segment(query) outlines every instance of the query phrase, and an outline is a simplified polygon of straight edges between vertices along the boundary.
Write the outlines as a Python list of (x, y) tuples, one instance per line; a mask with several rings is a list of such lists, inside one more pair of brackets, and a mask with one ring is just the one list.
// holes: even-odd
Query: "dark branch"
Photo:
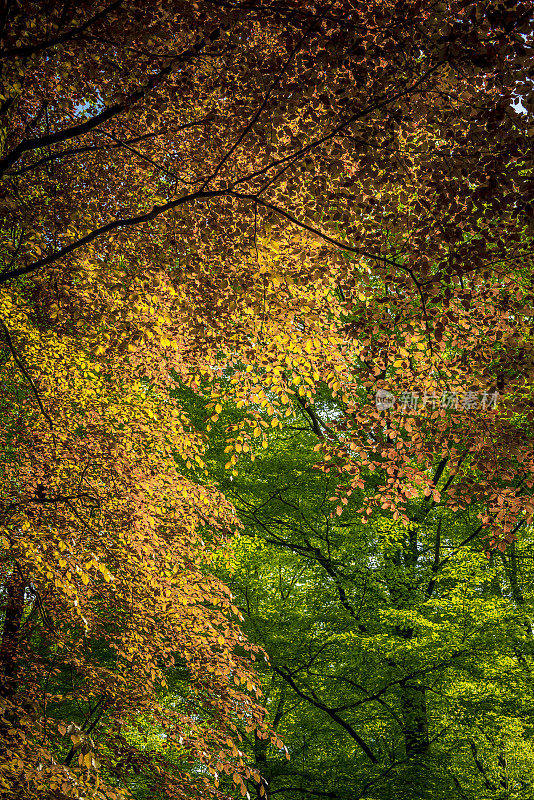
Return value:
[(131, 217), (116, 219), (94, 230), (85, 236), (35, 262), (4, 273), (0, 277), (0, 285), (16, 277), (33, 273), (56, 262), (66, 255), (76, 251), (98, 238), (117, 229), (135, 226), (151, 221), (160, 215), (185, 203), (228, 194), (227, 190), (211, 191), (198, 191), (178, 198), (161, 205), (155, 205), (149, 212)]
[(75, 38), (90, 28), (94, 23), (108, 15), (111, 11), (118, 7), (122, 4), (122, 0), (117, 0), (79, 26), (68, 31), (56, 37), (34, 45), (28, 45), (11, 48), (10, 50), (4, 50), (0, 52), (0, 56), (3, 58), (15, 56), (28, 56), (66, 42)]
[(41, 412), (47, 421), (52, 432), (54, 430), (52, 420), (45, 409), (36, 386), (34, 382), (17, 353), (14, 347), (12, 339), (8, 329), (3, 320), (0, 320), (0, 324), (3, 329), (5, 338), (14, 360), (19, 369), (30, 385), (39, 406)]
[(176, 65), (198, 56), (206, 45), (211, 41), (210, 37), (206, 37), (189, 49), (171, 59), (168, 64), (157, 73), (149, 78), (145, 85), (139, 88), (128, 96), (123, 102), (113, 104), (98, 114), (79, 124), (42, 136), (24, 140), (20, 143), (0, 161), (0, 174), (5, 173), (18, 159), (25, 152), (34, 150), (72, 139), (92, 131), (110, 119), (116, 116), (141, 99), (164, 80), (172, 71)]
[(341, 717), (332, 709), (327, 706), (319, 700), (303, 692), (297, 685), (291, 676), (283, 670), (270, 663), (271, 669), (281, 676), (293, 689), (297, 695), (325, 713), (345, 730), (349, 735), (359, 746), (371, 761), (375, 764), (379, 763), (375, 755), (367, 744), (352, 727), (352, 726)]

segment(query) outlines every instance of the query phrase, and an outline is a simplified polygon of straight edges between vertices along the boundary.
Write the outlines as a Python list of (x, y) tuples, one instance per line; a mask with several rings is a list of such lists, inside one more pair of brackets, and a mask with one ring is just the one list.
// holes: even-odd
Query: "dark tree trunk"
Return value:
[(17, 682), (17, 663), (19, 638), (24, 606), (25, 587), (23, 581), (13, 576), (7, 581), (7, 597), (0, 650), (0, 695), (9, 700), (16, 690)]
[(400, 699), (404, 724), (404, 734), (406, 755), (407, 759), (417, 758), (428, 754), (430, 747), (428, 731), (428, 721), (425, 689), (415, 684), (410, 684), (402, 687)]
[(260, 773), (261, 777), (260, 782), (256, 786), (256, 797), (260, 800), (268, 800), (268, 768), (267, 751), (269, 744), (269, 740), (259, 739), (255, 733), (254, 750), (255, 764)]
[[(408, 760), (424, 760), (430, 751), (426, 694), (425, 688), (417, 683), (409, 681), (400, 685), (400, 700), (406, 756)], [(410, 609), (413, 603), (412, 596), (417, 590), (413, 577), (413, 572), (417, 564), (419, 555), (415, 530), (410, 530), (408, 540), (403, 548), (399, 548), (391, 554), (387, 577), (390, 596), (393, 606), (399, 610)], [(412, 627), (399, 625), (395, 627), (395, 636), (410, 641), (416, 634)]]

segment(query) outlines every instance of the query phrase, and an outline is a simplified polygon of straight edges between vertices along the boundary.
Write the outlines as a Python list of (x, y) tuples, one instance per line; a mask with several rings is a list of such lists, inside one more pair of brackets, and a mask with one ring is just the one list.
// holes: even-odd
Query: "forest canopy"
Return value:
[(9, 800), (244, 797), (271, 798), (527, 798), (532, 790), (532, 523), (534, 514), (533, 393), (533, 3), (520, 0), (478, 2), (190, 0), (78, 2), (6, 0), (0, 14), (0, 490), (0, 787)]

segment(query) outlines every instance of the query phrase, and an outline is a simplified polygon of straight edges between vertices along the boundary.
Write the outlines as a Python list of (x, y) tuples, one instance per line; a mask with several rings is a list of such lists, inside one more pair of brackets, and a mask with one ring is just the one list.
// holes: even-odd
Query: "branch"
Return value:
[(26, 369), (23, 363), (16, 352), (8, 329), (3, 320), (0, 320), (0, 324), (4, 331), (5, 338), (14, 360), (19, 369), (30, 385), (37, 401), (41, 412), (47, 421), (52, 433), (54, 430), (52, 420), (45, 409), (36, 386), (31, 376)]
[(113, 10), (122, 4), (122, 0), (117, 0), (111, 4), (81, 25), (68, 31), (54, 39), (50, 39), (35, 45), (28, 45), (16, 47), (9, 50), (0, 51), (0, 56), (4, 58), (14, 56), (27, 56), (71, 40), (86, 30), (98, 20), (106, 16)]
[(457, 790), (458, 795), (463, 799), (461, 800), (468, 800), (467, 794), (466, 796), (457, 777), (453, 774), (451, 776)]
[(433, 478), (432, 482), (435, 488), (436, 487), (448, 462), (449, 456), (444, 456), (439, 463)]
[(429, 582), (426, 591), (427, 597), (431, 597), (436, 580), (435, 576), (440, 567), (440, 558), (441, 536), (442, 517), (440, 517), (438, 523), (434, 548), (434, 558), (431, 569), (432, 569), (433, 576)]
[(297, 695), (325, 713), (346, 731), (349, 735), (360, 747), (367, 756), (374, 764), (378, 764), (379, 762), (375, 755), (367, 744), (352, 727), (349, 723), (348, 723), (333, 710), (320, 701), (304, 693), (296, 684), (290, 675), (283, 670), (278, 668), (271, 663), (270, 667), (285, 680), (289, 683)]
[[(89, 716), (79, 731), (87, 736), (91, 733), (102, 718), (105, 708), (103, 701), (103, 696), (97, 702), (96, 706), (90, 711)], [(73, 744), (63, 762), (65, 766), (69, 766), (73, 758), (80, 748), (83, 747), (84, 741), (80, 737), (80, 741), (74, 746)], [(98, 708), (100, 705), (101, 707), (97, 717), (93, 721), (85, 731), (84, 728), (85, 725), (92, 715)]]
[[(106, 132), (99, 130), (98, 133), (115, 139), (116, 144), (102, 145), (87, 145), (63, 150), (48, 154), (26, 166), (20, 168), (11, 172), (6, 173), (8, 177), (18, 177), (40, 167), (57, 160), (78, 155), (87, 152), (92, 153), (116, 149), (140, 142), (152, 138), (158, 137), (162, 131), (155, 130), (148, 133), (125, 140), (120, 140)], [(171, 130), (172, 133), (178, 133), (185, 129), (209, 122), (209, 116), (203, 119), (197, 120), (181, 125), (176, 128)]]
[(275, 79), (270, 85), (260, 106), (249, 122), (233, 144), (217, 165), (211, 176), (205, 182), (202, 188), (206, 188), (217, 176), (219, 172), (248, 134), (250, 132), (264, 110), (271, 95), (274, 90), (279, 84), (286, 70), (303, 41), (305, 36), (316, 26), (317, 22), (315, 20), (313, 24), (299, 40), (290, 53)]
[(189, 49), (171, 59), (169, 63), (157, 73), (149, 78), (146, 84), (129, 95), (123, 102), (115, 103), (84, 122), (43, 136), (24, 140), (20, 143), (0, 161), (0, 175), (12, 166), (24, 152), (38, 149), (75, 138), (96, 129), (102, 124), (125, 110), (137, 101), (141, 99), (170, 74), (176, 64), (198, 56), (206, 45), (210, 42), (216, 31), (209, 35)]
[(262, 175), (274, 168), (284, 163), (291, 161), (295, 162), (303, 156), (335, 137), (351, 124), (371, 113), (384, 108), (403, 97), (408, 95), (416, 89), (434, 72), (446, 62), (440, 61), (432, 67), (420, 78), (409, 87), (366, 107), (342, 121), (329, 132), (310, 142), (287, 156), (274, 160), (269, 164), (253, 173), (251, 173), (236, 181), (236, 185), (242, 183), (247, 183), (254, 178)]
[(167, 169), (149, 157), (138, 150), (132, 147), (124, 141), (120, 139), (113, 134), (104, 131), (100, 131), (101, 135), (111, 138), (116, 144), (115, 146), (123, 147), (125, 149), (165, 174), (171, 177), (178, 182), (186, 183), (188, 182), (176, 175), (176, 173)]
[(285, 218), (292, 223), (342, 250), (344, 250), (379, 261), (386, 263), (389, 265), (401, 268), (407, 273), (412, 274), (410, 270), (392, 259), (372, 254), (346, 243), (333, 238), (320, 230), (309, 225), (299, 220), (290, 213), (279, 207), (271, 203), (260, 198), (258, 194), (236, 192), (229, 189), (229, 194), (234, 197), (249, 200)]
[[(464, 649), (453, 652), (449, 659), (439, 662), (427, 668), (414, 670), (400, 678), (395, 679), (387, 683), (376, 692), (356, 701), (332, 709), (337, 712), (353, 709), (374, 701), (383, 702), (378, 699), (394, 686), (406, 686), (414, 679), (451, 665), (457, 657), (458, 659), (470, 651)], [(364, 687), (360, 687), (355, 682), (353, 685), (363, 691), (365, 691)]]
[(321, 428), (321, 425), (318, 418), (315, 413), (303, 399), (303, 398), (297, 395), (297, 401), (305, 413), (307, 414), (311, 421), (311, 425), (312, 429), (318, 438), (324, 439), (324, 435)]
[(228, 194), (228, 190), (198, 191), (178, 198), (162, 205), (154, 205), (151, 211), (132, 217), (116, 219), (100, 227), (78, 240), (31, 264), (0, 274), (0, 285), (13, 278), (33, 273), (44, 267), (56, 262), (64, 256), (76, 251), (103, 235), (117, 229), (139, 225), (152, 220), (161, 214), (185, 203)]
[(343, 797), (335, 792), (327, 792), (315, 790), (308, 789), (304, 789), (300, 787), (286, 787), (278, 789), (269, 792), (270, 796), (280, 793), (287, 792), (298, 792), (302, 794), (331, 798), (339, 798)]
[(477, 750), (475, 744), (472, 740), (469, 740), (469, 743), (475, 765), (482, 776), (483, 777), (486, 788), (491, 791), (495, 791), (497, 787), (489, 780), (487, 773), (482, 763), (479, 759)]

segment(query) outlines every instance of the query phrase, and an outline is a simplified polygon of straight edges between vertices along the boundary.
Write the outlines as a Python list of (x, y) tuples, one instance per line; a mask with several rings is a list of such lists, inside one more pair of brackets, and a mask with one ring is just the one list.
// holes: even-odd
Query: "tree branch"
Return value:
[(33, 263), (4, 273), (0, 275), (0, 285), (16, 277), (33, 273), (44, 267), (56, 262), (63, 257), (83, 247), (101, 236), (117, 229), (139, 225), (152, 220), (160, 215), (185, 203), (208, 198), (227, 195), (229, 191), (224, 190), (198, 191), (178, 198), (162, 205), (156, 205), (148, 212), (127, 218), (116, 219), (94, 230), (80, 239), (64, 247)]
[(270, 667), (285, 680), (288, 682), (297, 695), (325, 713), (345, 730), (349, 735), (359, 746), (367, 756), (374, 764), (380, 763), (369, 746), (349, 724), (333, 710), (320, 701), (305, 693), (300, 689), (290, 675), (283, 670), (271, 663)]
[[(45, 418), (52, 432), (54, 431), (53, 423), (49, 415), (45, 409), (36, 386), (30, 374), (29, 374), (20, 358), (16, 352), (8, 329), (3, 320), (0, 320), (0, 324), (3, 329), (6, 341), (16, 364), (30, 385), (39, 406), (41, 412)], [(1, 275), (0, 277), (0, 284), (1, 282)]]
[(0, 161), (0, 175), (5, 173), (19, 158), (25, 152), (38, 149), (75, 138), (96, 129), (105, 122), (121, 113), (146, 95), (171, 73), (176, 64), (198, 56), (216, 32), (215, 31), (210, 35), (179, 55), (172, 58), (167, 65), (154, 75), (149, 78), (145, 85), (130, 94), (124, 101), (113, 104), (98, 114), (79, 124), (39, 137), (23, 140), (10, 152), (5, 155)]
[(84, 23), (76, 28), (73, 28), (55, 38), (33, 45), (28, 45), (16, 47), (6, 50), (0, 51), (0, 56), (4, 58), (15, 56), (28, 56), (66, 42), (72, 40), (92, 26), (95, 22), (106, 16), (113, 10), (123, 4), (121, 0), (117, 0), (96, 14)]
[(412, 271), (408, 268), (389, 258), (372, 254), (346, 243), (333, 238), (319, 229), (313, 227), (299, 220), (293, 215), (280, 207), (262, 199), (258, 194), (237, 192), (233, 190), (229, 190), (229, 194), (234, 197), (249, 200), (283, 217), (295, 225), (307, 231), (342, 250), (344, 250), (385, 263), (398, 268), (413, 276)]

